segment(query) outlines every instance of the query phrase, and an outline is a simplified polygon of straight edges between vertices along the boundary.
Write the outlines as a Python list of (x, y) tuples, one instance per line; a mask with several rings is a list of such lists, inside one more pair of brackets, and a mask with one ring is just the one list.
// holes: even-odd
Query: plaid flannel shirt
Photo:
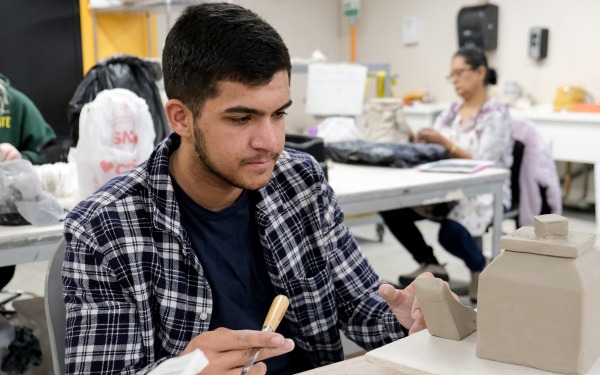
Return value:
[[(211, 289), (204, 275), (203, 267), (191, 246), (189, 238), (182, 226), (169, 172), (169, 159), (181, 140), (173, 133), (159, 145), (146, 162), (110, 182), (72, 210), (65, 223), (65, 236), (68, 243), (63, 270), (67, 311), (66, 374), (145, 374), (166, 359), (178, 355), (195, 336), (208, 330), (213, 303)], [(343, 224), (343, 217), (333, 193), (316, 161), (306, 154), (285, 149), (277, 163), (270, 184), (253, 194), (259, 233), (270, 278), (276, 292), (290, 297), (290, 307), (286, 315), (295, 343), (307, 352), (314, 366), (320, 366), (343, 359), (339, 329), (365, 349), (371, 349), (405, 336), (391, 310), (376, 292), (381, 281), (360, 251), (350, 232)]]

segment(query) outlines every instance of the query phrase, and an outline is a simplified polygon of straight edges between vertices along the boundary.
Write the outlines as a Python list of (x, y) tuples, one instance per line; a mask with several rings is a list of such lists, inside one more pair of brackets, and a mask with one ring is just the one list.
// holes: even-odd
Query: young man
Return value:
[[(165, 108), (174, 133), (161, 143), (145, 163), (113, 180), (75, 208), (65, 222), (65, 234), (68, 244), (64, 267), (65, 299), (67, 306), (66, 368), (68, 374), (146, 373), (164, 360), (200, 348), (211, 362), (203, 374), (239, 374), (251, 347), (264, 347), (249, 374), (290, 374), (343, 359), (339, 329), (364, 348), (375, 348), (425, 327), (411, 286), (402, 292), (382, 283), (359, 250), (350, 232), (343, 224), (343, 216), (317, 162), (306, 154), (284, 149), (285, 111), (290, 105), (290, 56), (279, 34), (255, 13), (235, 5), (211, 3), (187, 8), (168, 34), (163, 53), (164, 84), (169, 98)], [(273, 297), (280, 293), (290, 298), (290, 306), (276, 334), (259, 331)]]

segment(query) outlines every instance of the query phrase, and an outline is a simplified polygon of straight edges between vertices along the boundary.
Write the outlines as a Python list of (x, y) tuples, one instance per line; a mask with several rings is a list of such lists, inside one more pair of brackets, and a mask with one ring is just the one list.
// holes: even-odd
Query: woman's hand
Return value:
[(472, 159), (472, 155), (470, 151), (459, 147), (456, 143), (454, 143), (445, 137), (436, 130), (432, 128), (424, 128), (419, 131), (417, 135), (417, 141), (423, 143), (432, 143), (442, 145), (448, 152), (448, 156), (451, 158), (455, 158)]
[(432, 143), (439, 144), (447, 148), (447, 144), (451, 142), (436, 130), (432, 128), (424, 128), (419, 131), (417, 135), (417, 141), (424, 143)]

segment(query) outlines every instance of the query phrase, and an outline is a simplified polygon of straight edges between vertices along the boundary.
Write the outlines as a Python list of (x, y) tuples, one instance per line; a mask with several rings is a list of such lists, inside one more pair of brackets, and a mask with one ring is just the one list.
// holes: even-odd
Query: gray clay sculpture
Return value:
[(482, 272), (479, 281), (477, 357), (536, 368), (555, 373), (572, 374), (585, 374), (600, 357), (600, 279), (600, 250), (595, 246), (596, 234), (569, 231), (567, 218), (555, 214), (535, 216), (534, 227), (523, 227), (511, 234), (503, 237), (499, 245), (506, 250)]
[(425, 319), (430, 335), (459, 341), (477, 330), (477, 314), (475, 310), (470, 307), (464, 305), (453, 297), (447, 285), (443, 280), (436, 278), (419, 278), (415, 280), (415, 286), (416, 296)]

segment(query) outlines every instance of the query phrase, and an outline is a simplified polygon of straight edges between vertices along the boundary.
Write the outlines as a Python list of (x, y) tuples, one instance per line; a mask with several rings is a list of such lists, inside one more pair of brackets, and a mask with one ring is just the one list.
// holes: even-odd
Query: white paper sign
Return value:
[(402, 20), (403, 29), (402, 38), (403, 36), (403, 41), (405, 45), (413, 45), (418, 43), (419, 39), (419, 17), (412, 15), (404, 16)]
[(331, 64), (315, 63), (308, 65), (308, 74), (306, 108), (306, 112), (310, 114), (323, 116), (346, 115), (352, 116), (362, 114), (367, 74), (367, 67), (355, 64)]

